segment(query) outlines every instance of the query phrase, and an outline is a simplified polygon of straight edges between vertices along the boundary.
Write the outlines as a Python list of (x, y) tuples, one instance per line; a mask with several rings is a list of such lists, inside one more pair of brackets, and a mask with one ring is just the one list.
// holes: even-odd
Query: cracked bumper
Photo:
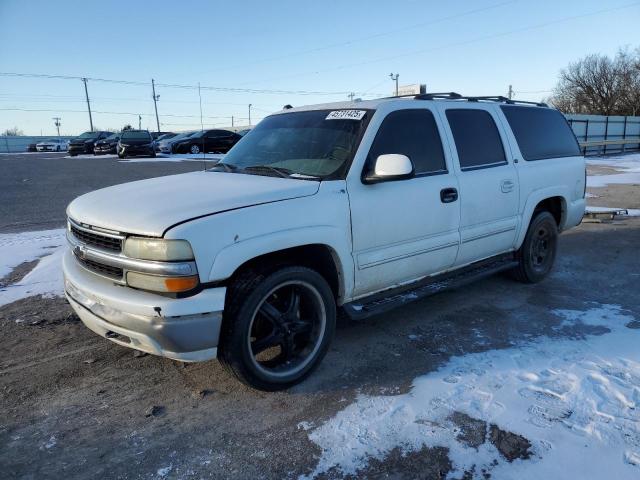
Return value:
[(226, 289), (222, 287), (207, 289), (189, 298), (174, 299), (117, 285), (112, 282), (84, 270), (77, 262), (71, 252), (67, 251), (63, 259), (63, 269), (65, 281), (65, 294), (72, 307), (86, 326), (96, 333), (118, 344), (153, 354), (181, 361), (192, 362), (208, 360), (216, 357)]

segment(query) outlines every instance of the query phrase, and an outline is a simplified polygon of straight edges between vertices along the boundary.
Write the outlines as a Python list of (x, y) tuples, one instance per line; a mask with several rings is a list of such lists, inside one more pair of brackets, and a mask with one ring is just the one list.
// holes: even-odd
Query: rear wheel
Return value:
[(524, 283), (537, 283), (546, 277), (550, 272), (554, 263), (557, 251), (558, 228), (555, 219), (552, 214), (546, 211), (535, 213), (531, 222), (523, 243), (519, 250), (516, 253), (516, 259), (519, 265), (512, 270), (512, 274), (515, 279)]
[(296, 266), (285, 267), (268, 274), (247, 273), (239, 278), (230, 288), (229, 298), (225, 313), (224, 325), (220, 346), (220, 360), (245, 384), (261, 390), (272, 391), (284, 389), (300, 382), (314, 370), (327, 352), (335, 330), (336, 307), (332, 291), (323, 277), (311, 269)]

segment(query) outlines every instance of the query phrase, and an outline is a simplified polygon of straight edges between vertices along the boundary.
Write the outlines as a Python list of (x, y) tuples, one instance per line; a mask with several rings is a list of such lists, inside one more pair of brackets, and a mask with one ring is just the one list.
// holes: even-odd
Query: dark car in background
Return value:
[(203, 153), (226, 153), (243, 137), (232, 131), (216, 129), (217, 130), (207, 130), (195, 133), (190, 136), (172, 144), (172, 153), (177, 153), (181, 154), (188, 153), (194, 154)]
[(120, 138), (121, 133), (115, 133), (102, 140), (96, 141), (94, 148), (94, 155), (113, 154), (117, 154), (117, 145)]
[(30, 152), (37, 152), (37, 144), (35, 143), (30, 143), (29, 145), (28, 143), (27, 150), (25, 151)]
[(145, 156), (156, 157), (155, 144), (152, 135), (146, 130), (126, 130), (121, 133), (120, 141), (117, 146), (117, 153), (120, 158), (124, 158), (128, 156)]
[(69, 143), (68, 150), (69, 156), (76, 156), (80, 154), (93, 154), (94, 152), (95, 143), (112, 135), (112, 132), (100, 131), (88, 131), (73, 139)]

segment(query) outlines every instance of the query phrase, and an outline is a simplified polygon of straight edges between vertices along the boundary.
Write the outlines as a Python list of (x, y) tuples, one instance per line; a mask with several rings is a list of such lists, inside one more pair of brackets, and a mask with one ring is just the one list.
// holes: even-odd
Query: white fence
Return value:
[(580, 144), (585, 155), (600, 155), (640, 150), (640, 116), (611, 116), (568, 114), (566, 117), (574, 132)]

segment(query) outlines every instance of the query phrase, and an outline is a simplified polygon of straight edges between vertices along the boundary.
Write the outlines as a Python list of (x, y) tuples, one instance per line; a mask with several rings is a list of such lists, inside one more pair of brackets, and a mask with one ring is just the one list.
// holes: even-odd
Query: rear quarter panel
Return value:
[(497, 108), (498, 116), (505, 130), (509, 143), (518, 176), (519, 188), (519, 200), (520, 224), (516, 241), (516, 248), (520, 247), (523, 241), (536, 206), (542, 201), (551, 197), (562, 197), (562, 217), (559, 227), (561, 231), (577, 226), (581, 221), (584, 214), (585, 206), (584, 192), (585, 186), (585, 160), (583, 156), (574, 156), (528, 161), (524, 160), (519, 148), (515, 137), (503, 113)]

